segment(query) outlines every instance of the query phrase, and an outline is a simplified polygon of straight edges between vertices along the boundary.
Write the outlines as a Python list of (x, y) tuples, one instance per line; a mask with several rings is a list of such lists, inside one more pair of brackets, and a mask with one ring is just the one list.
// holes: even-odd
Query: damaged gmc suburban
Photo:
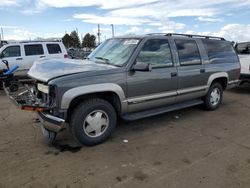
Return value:
[[(26, 91), (14, 96), (9, 93), (11, 99), (23, 109), (37, 111), (43, 132), (50, 141), (55, 140), (56, 134), (68, 126), (76, 140), (87, 146), (99, 144), (107, 140), (115, 129), (118, 117), (128, 121), (139, 119), (195, 105), (203, 104), (207, 110), (214, 110), (218, 108), (223, 98), (223, 91), (238, 84), (240, 73), (240, 65), (238, 57), (231, 43), (223, 38), (193, 35), (175, 34), (148, 34), (141, 36), (127, 36), (108, 39), (91, 53), (86, 60), (54, 59), (45, 59), (35, 62), (28, 74), (34, 80), (34, 84)], [(22, 95), (27, 96), (22, 99)]]

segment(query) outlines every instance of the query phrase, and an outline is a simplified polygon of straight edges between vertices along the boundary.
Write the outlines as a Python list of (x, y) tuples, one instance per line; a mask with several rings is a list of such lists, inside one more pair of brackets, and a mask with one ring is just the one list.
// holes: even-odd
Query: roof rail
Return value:
[(48, 40), (34, 40), (20, 41), (16, 43), (26, 43), (39, 42), (62, 42), (62, 40), (61, 39), (57, 39), (53, 40), (54, 39), (50, 40), (52, 39)]
[(193, 38), (199, 38), (212, 39), (225, 40), (225, 38), (219, 37), (210, 36), (200, 35), (186, 34), (171, 33), (167, 33), (166, 36), (183, 36)]
[(225, 38), (219, 37), (210, 36), (200, 35), (186, 34), (170, 33), (151, 33), (147, 35), (158, 35), (173, 36), (180, 36), (192, 38), (198, 38), (213, 39), (221, 40), (225, 41)]

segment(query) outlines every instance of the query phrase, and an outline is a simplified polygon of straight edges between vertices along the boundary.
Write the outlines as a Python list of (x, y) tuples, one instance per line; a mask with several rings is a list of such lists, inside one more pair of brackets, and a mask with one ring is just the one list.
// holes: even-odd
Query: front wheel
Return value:
[(70, 121), (70, 125), (73, 136), (78, 140), (81, 144), (89, 146), (99, 144), (107, 140), (114, 130), (116, 126), (117, 116), (114, 107), (110, 103), (105, 100), (97, 98), (89, 99), (83, 102), (76, 108), (71, 116)]
[(213, 83), (209, 89), (209, 90), (206, 96), (205, 95), (205, 99), (204, 101), (205, 107), (206, 109), (211, 111), (216, 109), (220, 106), (223, 96), (223, 89), (220, 83)]

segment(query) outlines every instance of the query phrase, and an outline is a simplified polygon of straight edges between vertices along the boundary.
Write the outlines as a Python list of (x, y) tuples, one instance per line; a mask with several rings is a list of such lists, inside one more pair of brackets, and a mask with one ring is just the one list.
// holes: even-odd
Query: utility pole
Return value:
[(3, 28), (1, 26), (1, 32), (2, 36), (1, 39), (4, 40)]
[(100, 28), (100, 24), (98, 24), (98, 30), (97, 34), (98, 38), (98, 45), (100, 45), (100, 35), (101, 37)]
[(2, 36), (0, 32), (0, 47), (2, 47)]
[(114, 37), (114, 26), (115, 25), (111, 24), (112, 33), (112, 37)]

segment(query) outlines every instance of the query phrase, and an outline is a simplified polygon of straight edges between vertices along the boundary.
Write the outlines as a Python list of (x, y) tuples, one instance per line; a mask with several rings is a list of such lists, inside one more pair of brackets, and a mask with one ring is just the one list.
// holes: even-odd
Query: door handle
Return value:
[(205, 73), (206, 72), (205, 69), (200, 69), (200, 73)]
[(23, 58), (16, 58), (16, 60), (23, 60)]
[(47, 56), (45, 56), (40, 56), (40, 58), (43, 58)]
[(177, 72), (172, 72), (171, 75), (171, 77), (176, 77), (177, 76)]

